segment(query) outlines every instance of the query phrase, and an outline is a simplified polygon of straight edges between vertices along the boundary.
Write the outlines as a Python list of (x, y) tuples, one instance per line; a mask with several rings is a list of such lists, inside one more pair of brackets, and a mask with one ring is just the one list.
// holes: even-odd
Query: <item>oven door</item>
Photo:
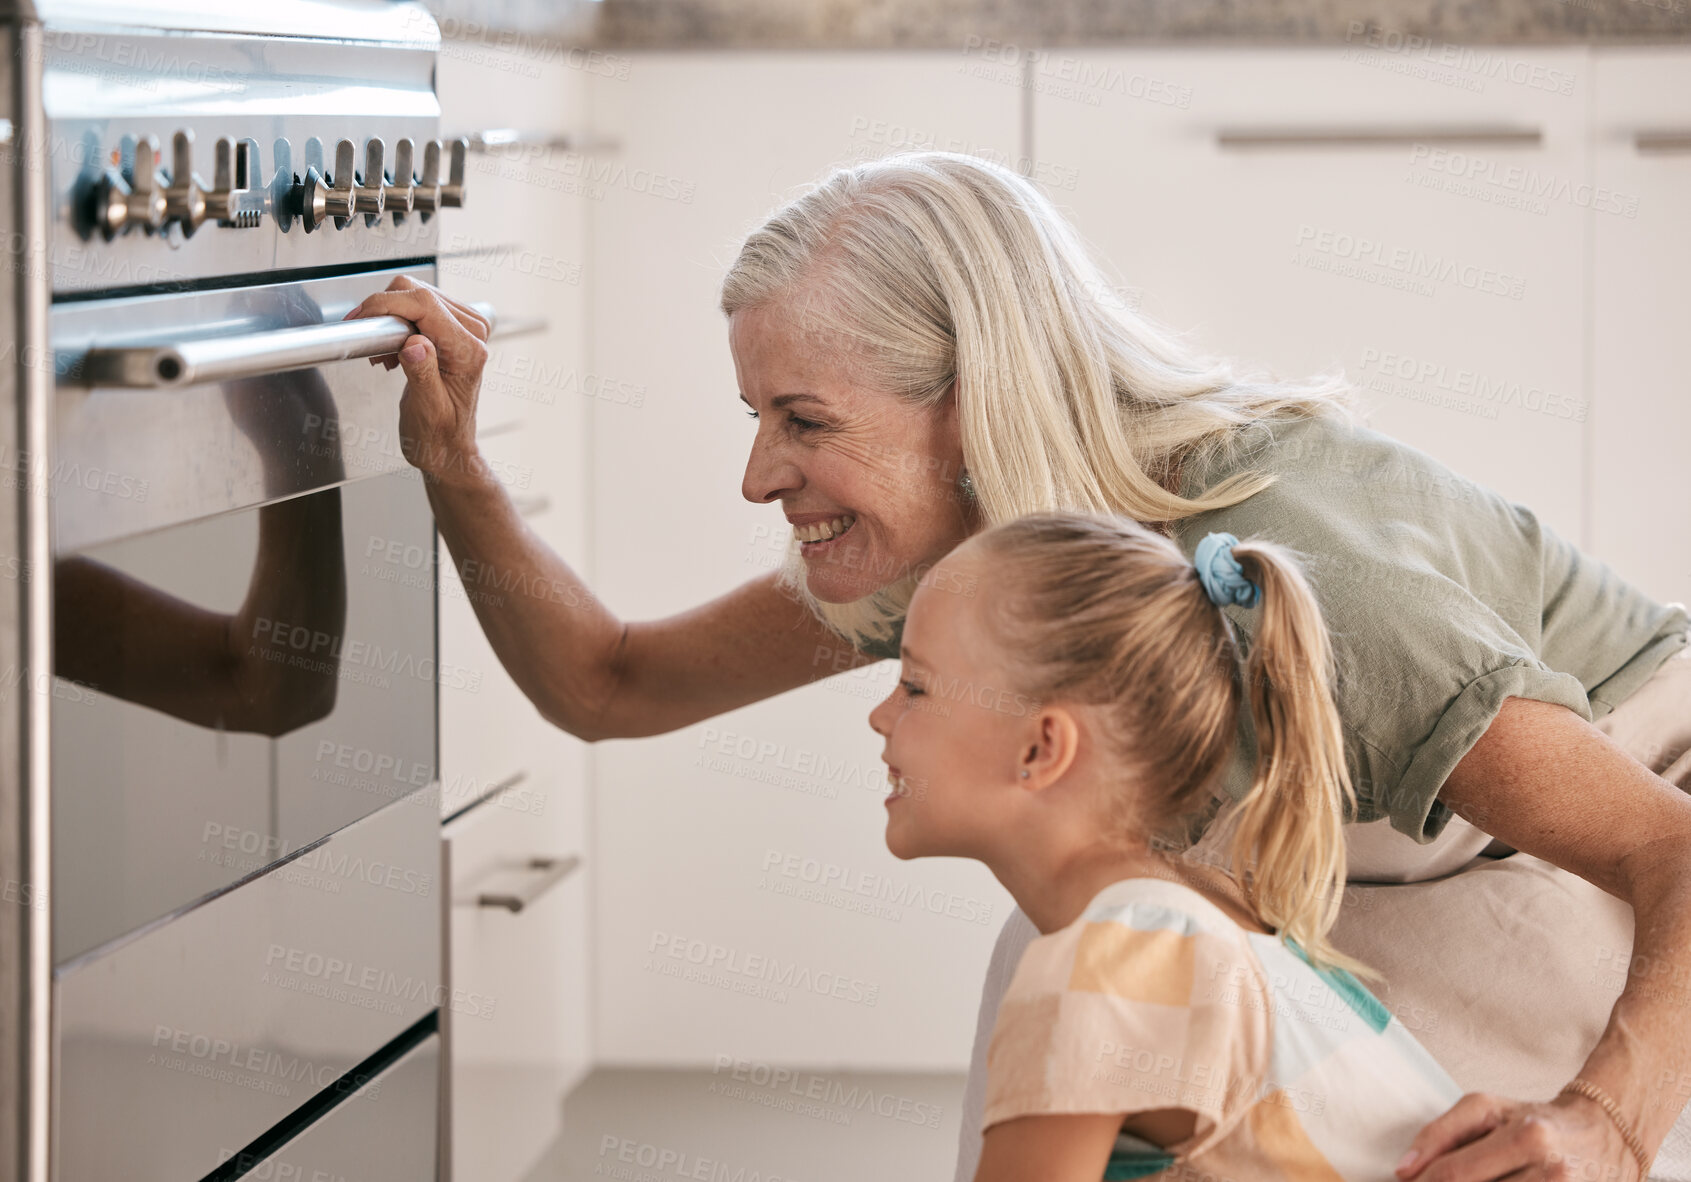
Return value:
[[(433, 781), (436, 755), (434, 533), (426, 495), (397, 438), (398, 376), (356, 359), (325, 366), (173, 388), (58, 387), (56, 457), (50, 474), (55, 518), (55, 696), (52, 732), (56, 960), (62, 964), (209, 896)], [(53, 345), (61, 358), (118, 340), (238, 337), (339, 318), (389, 277), (383, 273), (269, 287), (55, 305)], [(409, 272), (432, 280), (432, 267)]]
[[(263, 356), (283, 332), (330, 324), (400, 271), (383, 271), (262, 287), (57, 303), (51, 312), (57, 382), (51, 462), (55, 673), (51, 719), (52, 841), (59, 1177), (200, 1178), (432, 1013), (439, 1003), (437, 685), (466, 675), (438, 664), (433, 523), (423, 484), (397, 436), (400, 377), (357, 358), (299, 369)], [(221, 341), (240, 362), (216, 379), (96, 385), (93, 359), (188, 343), (209, 357)], [(433, 264), (404, 272), (433, 280)]]

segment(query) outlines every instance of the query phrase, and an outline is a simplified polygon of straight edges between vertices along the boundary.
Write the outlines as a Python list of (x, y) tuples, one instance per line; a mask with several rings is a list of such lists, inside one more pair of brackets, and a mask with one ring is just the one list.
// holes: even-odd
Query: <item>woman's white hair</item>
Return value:
[[(955, 384), (963, 455), (987, 527), (1037, 511), (1106, 510), (1147, 523), (1165, 523), (1240, 502), (1273, 481), (1269, 473), (1241, 472), (1189, 500), (1164, 487), (1176, 465), (1209, 460), (1234, 444), (1240, 427), (1274, 416), (1350, 411), (1351, 389), (1340, 374), (1289, 382), (1239, 374), (1229, 362), (1198, 356), (1173, 334), (1125, 305), (1076, 231), (1034, 184), (1014, 171), (979, 158), (947, 152), (916, 152), (840, 168), (776, 211), (745, 240), (722, 285), (723, 313), (779, 302), (797, 309), (864, 385), (933, 408)], [(923, 572), (914, 572), (850, 604), (825, 603), (809, 592), (796, 538), (785, 556), (780, 581), (854, 646), (891, 640)]]

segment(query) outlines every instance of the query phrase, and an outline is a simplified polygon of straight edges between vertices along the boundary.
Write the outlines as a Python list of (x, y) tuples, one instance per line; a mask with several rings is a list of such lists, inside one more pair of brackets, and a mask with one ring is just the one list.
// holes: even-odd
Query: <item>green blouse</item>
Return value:
[[(1230, 455), (1191, 465), (1182, 474), (1182, 495), (1192, 496), (1239, 470), (1276, 473), (1275, 483), (1238, 504), (1176, 522), (1174, 538), (1189, 558), (1204, 535), (1215, 530), (1280, 543), (1300, 555), (1332, 635), (1338, 669), (1336, 694), (1362, 822), (1389, 817), (1393, 827), (1423, 843), (1438, 837), (1452, 813), (1435, 797), (1453, 768), (1484, 732), (1509, 696), (1560, 703), (1590, 721), (1606, 715), (1687, 642), (1691, 621), (1683, 604), (1659, 604), (1557, 535), (1528, 509), (1448, 470), (1428, 454), (1332, 413), (1254, 424)], [(1222, 785), (1239, 800), (1249, 788), (1254, 739), (1248, 713), (1240, 721), (1241, 743)], [(1259, 609), (1224, 607), (1247, 650)], [(897, 638), (864, 652), (897, 659)]]

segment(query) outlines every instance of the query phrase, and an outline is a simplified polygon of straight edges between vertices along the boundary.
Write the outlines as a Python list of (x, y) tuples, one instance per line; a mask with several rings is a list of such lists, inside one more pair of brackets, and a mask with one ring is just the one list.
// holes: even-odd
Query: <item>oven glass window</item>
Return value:
[[(181, 910), (385, 806), (431, 808), (436, 756), (436, 684), (454, 675), (436, 662), (433, 519), (417, 472), (406, 470), (99, 545), (55, 561), (55, 678), (52, 715), (55, 956), (61, 964), (144, 925)], [(334, 892), (338, 874), (381, 874), (382, 867), (313, 866), (318, 889)]]

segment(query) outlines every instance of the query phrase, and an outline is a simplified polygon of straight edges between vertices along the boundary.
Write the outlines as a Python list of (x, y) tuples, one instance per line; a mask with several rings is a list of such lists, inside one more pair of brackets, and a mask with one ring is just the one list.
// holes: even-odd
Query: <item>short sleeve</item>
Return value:
[(1179, 1108), (1196, 1113), (1195, 1134), (1167, 1151), (1184, 1157), (1205, 1150), (1232, 1129), (1253, 1103), (1271, 1059), (1270, 1005), (1260, 966), (1250, 954), (1241, 929), (1212, 930), (1181, 910), (1155, 903), (1129, 902), (1089, 913), (1069, 927), (1037, 939), (1027, 948), (1001, 1004), (989, 1046), (983, 1129), (1016, 1117), (1039, 1114), (1122, 1113)]
[[(1453, 814), (1436, 796), (1453, 770), (1494, 720), (1507, 697), (1527, 698), (1561, 705), (1590, 721), (1590, 703), (1579, 677), (1552, 669), (1481, 591), (1464, 585), (1421, 552), (1395, 544), (1393, 521), (1355, 522), (1356, 537), (1306, 555), (1307, 570), (1331, 632), (1338, 668), (1335, 692), (1363, 822), (1389, 816), (1392, 827), (1422, 843), (1435, 840)], [(1524, 570), (1536, 589), (1537, 570)]]
[[(1422, 843), (1436, 839), (1452, 814), (1436, 797), (1451, 772), (1489, 726), (1509, 696), (1561, 704), (1589, 721), (1593, 710), (1581, 677), (1551, 667), (1540, 655), (1547, 613), (1575, 606), (1593, 569), (1547, 569), (1566, 549), (1523, 507), (1454, 474), (1416, 450), (1366, 430), (1345, 435), (1318, 423), (1295, 430), (1266, 459), (1278, 482), (1243, 502), (1189, 519), (1179, 537), (1189, 556), (1205, 533), (1215, 530), (1276, 542), (1299, 555), (1329, 628), (1338, 667), (1336, 697), (1362, 823), (1389, 816), (1392, 827)], [(1223, 783), (1234, 800), (1248, 791), (1253, 736), (1245, 736)], [(1618, 667), (1639, 645), (1611, 631), (1585, 645)], [(1247, 651), (1261, 612), (1225, 607)]]

